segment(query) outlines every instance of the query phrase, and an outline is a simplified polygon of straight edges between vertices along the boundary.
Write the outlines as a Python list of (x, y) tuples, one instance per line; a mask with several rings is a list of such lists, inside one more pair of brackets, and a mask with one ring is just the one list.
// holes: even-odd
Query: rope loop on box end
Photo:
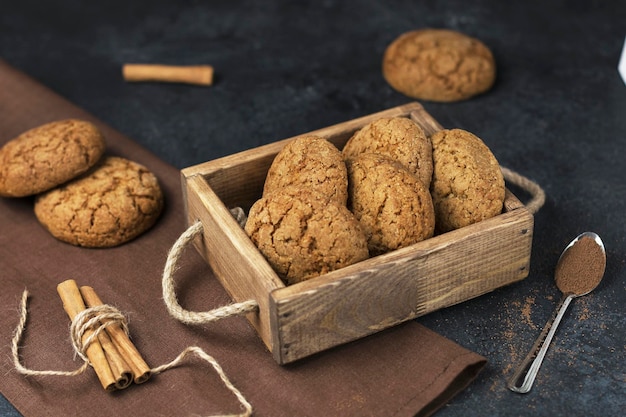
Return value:
[[(192, 224), (181, 235), (176, 241), (169, 252), (164, 269), (162, 280), (163, 298), (169, 313), (172, 317), (186, 324), (199, 325), (214, 322), (228, 317), (239, 316), (258, 311), (258, 302), (254, 300), (249, 300), (222, 306), (206, 312), (195, 312), (184, 309), (179, 303), (176, 295), (175, 288), (174, 275), (179, 261), (185, 248), (189, 246), (195, 238), (203, 233), (203, 225), (199, 220)], [(242, 212), (234, 208), (231, 212), (240, 224), (245, 221), (245, 214), (241, 218)]]
[(527, 192), (532, 196), (531, 200), (525, 205), (528, 211), (533, 214), (537, 213), (544, 204), (546, 198), (544, 190), (538, 184), (516, 172), (508, 168), (501, 166), (502, 173), (505, 180), (521, 188)]

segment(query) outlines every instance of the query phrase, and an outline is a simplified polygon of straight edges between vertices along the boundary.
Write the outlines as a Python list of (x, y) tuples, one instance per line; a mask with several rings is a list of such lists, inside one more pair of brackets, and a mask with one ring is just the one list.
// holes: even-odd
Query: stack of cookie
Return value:
[(143, 166), (127, 159), (105, 155), (105, 139), (95, 124), (82, 120), (68, 119), (53, 122), (28, 130), (5, 144), (0, 150), (0, 197), (35, 197), (34, 210), (38, 220), (57, 239), (77, 246), (92, 247), (110, 247), (122, 244), (138, 236), (147, 230), (155, 223), (163, 208), (163, 195), (156, 177)]
[(504, 182), (498, 162), (482, 140), (469, 132), (460, 129), (442, 130), (429, 137), (419, 125), (405, 117), (379, 118), (355, 132), (341, 151), (326, 139), (314, 136), (299, 137), (288, 143), (276, 156), (268, 172), (262, 196), (251, 209), (244, 229), (275, 270), (287, 284), (303, 281), (377, 255), (400, 249), (429, 238), (438, 233), (443, 233), (481, 221), (501, 213), (505, 193)]
[(361, 225), (347, 208), (348, 190), (347, 170), (340, 151), (326, 139), (314, 136), (303, 136), (288, 143), (275, 158), (268, 172), (262, 198), (251, 207), (245, 227), (247, 233), (275, 270), (290, 285), (346, 266), (368, 258), (369, 254), (366, 235)]
[(434, 232), (435, 221), (433, 203), (428, 189), (433, 173), (432, 145), (422, 128), (408, 118), (381, 118), (365, 126), (351, 137), (344, 147), (343, 154), (349, 172), (350, 184), (350, 208), (367, 230), (370, 254), (373, 256), (404, 247), (431, 237)]

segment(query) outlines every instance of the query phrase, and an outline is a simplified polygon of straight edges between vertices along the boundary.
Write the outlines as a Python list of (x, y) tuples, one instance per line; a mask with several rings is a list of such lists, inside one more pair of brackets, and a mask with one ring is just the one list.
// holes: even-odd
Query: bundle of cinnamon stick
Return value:
[[(138, 384), (147, 381), (151, 375), (151, 369), (143, 359), (119, 321), (111, 319), (100, 319), (96, 318), (96, 326), (87, 328), (82, 335), (82, 343), (86, 345), (84, 352), (105, 390), (110, 391), (127, 388), (133, 381)], [(64, 308), (71, 320), (88, 308), (96, 307), (104, 305), (92, 287), (84, 286), (79, 288), (75, 280), (67, 280), (57, 285), (57, 291), (63, 303)], [(99, 331), (94, 338), (95, 329), (104, 325), (104, 330)], [(89, 338), (93, 339), (88, 342)]]

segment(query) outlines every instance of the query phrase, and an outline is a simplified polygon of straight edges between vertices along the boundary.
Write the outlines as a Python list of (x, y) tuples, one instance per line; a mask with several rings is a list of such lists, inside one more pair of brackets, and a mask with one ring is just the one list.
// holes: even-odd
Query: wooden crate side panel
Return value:
[(476, 225), (430, 239), (405, 250), (400, 250), (326, 275), (317, 282), (306, 282), (274, 291), (272, 295), (272, 314), (279, 336), (274, 354), (281, 363), (287, 363), (331, 347), (348, 342), (447, 306), (462, 302), (524, 278), (528, 275), (532, 237), (533, 218), (524, 208), (494, 218), (482, 225)]
[(266, 155), (260, 155), (243, 163), (239, 163), (230, 167), (221, 169), (204, 176), (211, 188), (219, 197), (225, 206), (230, 208), (235, 207), (241, 207), (247, 213), (252, 205), (261, 197), (267, 173), (276, 153)]
[(444, 129), (430, 114), (426, 112), (424, 108), (420, 106), (420, 108), (412, 109), (409, 114), (409, 118), (418, 124), (424, 131), (427, 136), (431, 136), (438, 131)]
[[(213, 270), (214, 274), (235, 302), (240, 302), (253, 299), (259, 303), (259, 313), (247, 316), (271, 352), (273, 345), (268, 294), (273, 290), (284, 286), (284, 285), (239, 225), (230, 212), (200, 176), (186, 178), (187, 193), (188, 221), (192, 223), (199, 219), (204, 226), (203, 239), (197, 239), (194, 243), (198, 251)], [(218, 306), (208, 306), (213, 308)]]

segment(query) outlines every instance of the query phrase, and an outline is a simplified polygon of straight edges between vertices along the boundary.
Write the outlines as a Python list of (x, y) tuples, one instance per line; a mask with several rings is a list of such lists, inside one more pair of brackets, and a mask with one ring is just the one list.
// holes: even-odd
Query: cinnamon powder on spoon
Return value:
[(557, 287), (565, 294), (583, 295), (594, 289), (602, 279), (606, 264), (606, 258), (602, 247), (597, 243), (593, 237), (583, 236), (578, 240), (562, 255), (563, 259), (558, 262), (555, 273), (555, 279)]

